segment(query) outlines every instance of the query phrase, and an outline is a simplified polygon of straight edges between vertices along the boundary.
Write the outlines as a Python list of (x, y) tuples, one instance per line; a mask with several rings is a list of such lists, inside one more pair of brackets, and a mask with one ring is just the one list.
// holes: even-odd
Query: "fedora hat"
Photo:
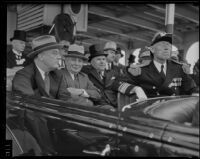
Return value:
[(93, 60), (91, 59), (98, 56), (107, 56), (107, 54), (103, 52), (102, 48), (100, 44), (93, 44), (95, 45), (91, 45), (89, 48), (90, 56), (89, 57), (89, 61)]
[(111, 50), (116, 51), (117, 47), (117, 44), (115, 42), (111, 41), (110, 41), (106, 43), (104, 47), (104, 51)]
[(151, 46), (161, 41), (166, 41), (170, 43), (171, 45), (172, 43), (172, 34), (169, 34), (165, 32), (157, 32), (154, 36), (151, 43)]
[(67, 53), (62, 56), (67, 57), (75, 57), (80, 58), (84, 60), (88, 60), (87, 56), (86, 58), (84, 52), (84, 47), (76, 44), (71, 44), (73, 45), (70, 45), (68, 49), (68, 53)]
[(32, 40), (32, 50), (34, 50), (27, 55), (29, 58), (33, 58), (34, 57), (40, 53), (47, 50), (56, 49), (60, 49), (64, 46), (62, 44), (58, 44), (56, 41), (55, 37), (51, 35), (45, 35), (37, 37), (36, 38)]
[(16, 30), (14, 31), (14, 35), (11, 39), (10, 37), (10, 41), (14, 40), (17, 39), (15, 40), (20, 40), (26, 42), (26, 32), (21, 30)]
[(119, 47), (117, 47), (116, 52), (116, 54), (120, 54), (122, 58), (124, 56), (121, 51), (121, 48)]

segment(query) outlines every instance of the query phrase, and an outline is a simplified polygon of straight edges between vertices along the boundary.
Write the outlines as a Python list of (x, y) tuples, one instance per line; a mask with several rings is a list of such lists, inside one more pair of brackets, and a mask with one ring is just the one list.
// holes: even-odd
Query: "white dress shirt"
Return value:
[(160, 73), (161, 71), (161, 65), (164, 65), (164, 67), (163, 69), (165, 76), (166, 74), (167, 67), (166, 62), (164, 64), (160, 64), (160, 63), (154, 60), (153, 61), (155, 66)]
[(13, 53), (17, 56), (21, 57), (22, 55), (22, 53), (15, 51), (17, 50), (12, 49)]
[(45, 80), (45, 72), (41, 69), (35, 64), (39, 71), (41, 75), (43, 80)]
[(106, 70), (110, 70), (111, 68), (111, 63), (106, 63)]

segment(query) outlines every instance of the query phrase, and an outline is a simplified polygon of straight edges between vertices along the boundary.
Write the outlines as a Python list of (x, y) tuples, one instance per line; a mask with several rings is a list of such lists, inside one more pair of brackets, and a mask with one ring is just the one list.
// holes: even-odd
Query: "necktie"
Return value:
[(160, 74), (164, 82), (165, 78), (164, 67), (164, 65), (161, 65), (161, 70)]
[(78, 75), (79, 74), (74, 74), (74, 84), (75, 88), (80, 88), (79, 84)]
[(104, 74), (103, 76), (104, 73), (100, 71), (99, 74), (102, 80), (104, 79)]
[(111, 64), (109, 63), (107, 63), (107, 67), (106, 70), (111, 70)]
[(45, 72), (45, 76), (44, 81), (45, 85), (45, 89), (47, 93), (48, 94), (49, 94), (50, 88), (50, 82), (49, 73), (47, 72)]

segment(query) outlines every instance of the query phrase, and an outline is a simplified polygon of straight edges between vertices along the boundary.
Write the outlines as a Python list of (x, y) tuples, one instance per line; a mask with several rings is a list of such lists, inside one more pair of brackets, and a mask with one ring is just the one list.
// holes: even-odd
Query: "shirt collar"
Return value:
[(43, 80), (45, 79), (45, 72), (41, 69), (35, 64), (41, 75)]
[(161, 69), (161, 65), (164, 65), (164, 72), (166, 75), (166, 66), (167, 68), (166, 62), (163, 64), (160, 63), (154, 60), (153, 61), (155, 66), (160, 73)]
[(112, 68), (112, 64), (107, 62), (106, 65), (106, 70), (110, 70)]
[(74, 81), (75, 78), (75, 75), (69, 71), (69, 73)]
[(18, 56), (22, 56), (22, 53), (15, 51), (17, 50), (12, 49), (13, 53), (17, 55)]

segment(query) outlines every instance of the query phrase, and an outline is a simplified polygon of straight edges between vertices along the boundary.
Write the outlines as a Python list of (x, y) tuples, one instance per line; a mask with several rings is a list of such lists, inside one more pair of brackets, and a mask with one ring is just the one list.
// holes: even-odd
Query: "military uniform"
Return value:
[(100, 75), (95, 68), (90, 65), (91, 66), (84, 66), (82, 69), (83, 72), (87, 74), (89, 78), (96, 87), (101, 90), (102, 95), (103, 97), (100, 103), (98, 103), (102, 105), (107, 104), (109, 104), (115, 107), (117, 107), (117, 94), (119, 90), (122, 94), (130, 95), (130, 91), (136, 86), (128, 83), (127, 82), (127, 78), (120, 77), (118, 73), (116, 71), (112, 70), (105, 70), (103, 76)]
[[(183, 65), (180, 63), (171, 60), (167, 60), (167, 66), (166, 77), (164, 81), (165, 82), (162, 82), (162, 78), (159, 71), (157, 69), (152, 61), (148, 64), (142, 66), (138, 68), (131, 68), (131, 67), (127, 69), (128, 74), (132, 80), (132, 81), (136, 82), (136, 84), (142, 87), (148, 97), (166, 96), (177, 95), (188, 95), (192, 93), (197, 91), (196, 85), (190, 76), (184, 72)], [(137, 70), (139, 69), (140, 71)]]

